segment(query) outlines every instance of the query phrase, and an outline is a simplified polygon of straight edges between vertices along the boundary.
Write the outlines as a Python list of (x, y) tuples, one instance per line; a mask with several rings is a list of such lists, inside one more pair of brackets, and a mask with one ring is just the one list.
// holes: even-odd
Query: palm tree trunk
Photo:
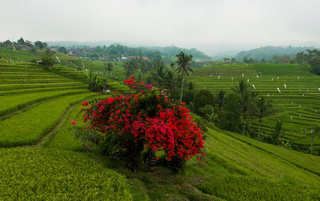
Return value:
[(181, 90), (180, 103), (182, 102), (183, 89), (184, 83), (184, 75), (182, 75), (182, 83)]
[(245, 130), (245, 126), (246, 116), (246, 112), (244, 112), (243, 119), (243, 135), (244, 137)]
[(314, 128), (313, 126), (312, 138), (311, 143), (311, 147), (310, 154), (312, 155), (313, 142), (314, 132)]
[(260, 120), (258, 134), (257, 139), (261, 138), (260, 137), (260, 132), (261, 122), (263, 121)]
[(245, 119), (244, 117), (243, 128), (243, 135), (244, 137), (245, 129)]
[(250, 118), (248, 127), (248, 131), (250, 131), (250, 127), (252, 118), (252, 115), (250, 113)]

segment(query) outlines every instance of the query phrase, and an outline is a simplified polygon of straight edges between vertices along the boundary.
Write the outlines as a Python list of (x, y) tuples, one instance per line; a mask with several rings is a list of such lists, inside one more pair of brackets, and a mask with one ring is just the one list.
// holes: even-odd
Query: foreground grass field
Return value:
[[(95, 98), (104, 98), (108, 96), (91, 93), (81, 81), (83, 77), (79, 72), (62, 67), (47, 70), (30, 65), (30, 70), (35, 74), (26, 81), (20, 78), (25, 71), (25, 65), (0, 65), (0, 75), (8, 74), (5, 79), (0, 79), (0, 99), (2, 106), (0, 110), (0, 200), (156, 200), (320, 200), (320, 173), (319, 169), (320, 161), (319, 157), (305, 154), (281, 147), (260, 142), (251, 139), (231, 132), (221, 131), (212, 125), (208, 125), (209, 129), (206, 133), (205, 146), (206, 157), (204, 162), (197, 161), (195, 157), (187, 162), (185, 172), (174, 175), (166, 168), (161, 167), (151, 172), (144, 165), (138, 174), (133, 174), (109, 160), (94, 153), (89, 155), (80, 141), (67, 131), (73, 126), (70, 121), (75, 120), (77, 125), (81, 124), (79, 112), (82, 107), (79, 103), (83, 100), (91, 100)], [(301, 99), (311, 106), (304, 109), (305, 115), (309, 115), (316, 119), (318, 114), (312, 114), (316, 93), (309, 99)], [(209, 77), (207, 83), (212, 83), (208, 74), (195, 81), (201, 85), (210, 88), (204, 80)], [(115, 82), (112, 89), (127, 90), (120, 82)], [(225, 81), (224, 87), (232, 86), (243, 75), (239, 75), (233, 82)], [(298, 139), (303, 139), (309, 135), (294, 132)], [(286, 103), (286, 98), (281, 98), (277, 104), (292, 105)], [(302, 110), (302, 107), (292, 107), (289, 112)], [(255, 76), (254, 69), (250, 67), (247, 72)], [(218, 81), (213, 83), (217, 84), (225, 79), (222, 75)], [(304, 123), (301, 118), (297, 123)], [(191, 75), (191, 79), (198, 78)]]
[[(228, 93), (232, 92), (231, 88), (235, 86), (241, 79), (247, 81), (256, 88), (252, 90), (274, 101), (273, 106), (278, 111), (276, 115), (268, 118), (264, 118), (262, 124), (262, 131), (265, 133), (270, 131), (270, 126), (274, 126), (275, 120), (280, 119), (284, 122), (283, 126), (287, 133), (285, 137), (294, 143), (301, 146), (310, 146), (311, 140), (311, 130), (313, 126), (319, 125), (320, 115), (318, 111), (320, 108), (319, 102), (320, 94), (320, 83), (319, 76), (310, 74), (307, 68), (299, 65), (279, 64), (254, 64), (250, 65), (233, 65), (211, 66), (206, 67), (196, 70), (193, 75), (187, 77), (188, 81), (193, 81), (199, 84), (197, 89), (209, 89), (214, 96), (221, 88)], [(259, 123), (258, 120), (253, 120), (250, 126), (257, 131)], [(315, 138), (313, 143), (320, 146), (320, 138)], [(278, 87), (281, 93), (278, 92)]]

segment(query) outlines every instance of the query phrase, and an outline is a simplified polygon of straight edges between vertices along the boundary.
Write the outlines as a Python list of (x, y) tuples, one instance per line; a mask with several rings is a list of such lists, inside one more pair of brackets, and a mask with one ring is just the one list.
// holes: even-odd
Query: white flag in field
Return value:
[(279, 88), (278, 87), (277, 89), (280, 94), (281, 92)]

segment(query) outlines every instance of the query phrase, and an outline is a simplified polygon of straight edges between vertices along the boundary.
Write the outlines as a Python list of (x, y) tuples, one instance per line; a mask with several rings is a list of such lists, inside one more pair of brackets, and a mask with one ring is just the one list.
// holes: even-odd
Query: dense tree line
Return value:
[(309, 65), (311, 69), (310, 68), (310, 72), (316, 74), (316, 75), (320, 75), (320, 51), (316, 50), (317, 49), (309, 50), (310, 49), (306, 50), (306, 53), (305, 53), (302, 51), (296, 54), (296, 60), (298, 64), (303, 65)]
[(255, 60), (260, 61), (263, 59), (268, 60), (266, 61), (273, 60), (274, 60), (275, 55), (277, 58), (284, 56), (289, 56), (294, 59), (296, 54), (299, 52), (304, 51), (307, 49), (314, 49), (314, 47), (296, 47), (288, 46), (284, 47), (280, 46), (265, 46), (267, 47), (263, 47), (255, 49), (254, 49), (247, 51), (243, 51), (237, 54), (235, 58), (238, 60), (242, 60), (244, 57), (251, 58)]
[(191, 55), (195, 58), (207, 59), (211, 59), (212, 58), (208, 56), (204, 53), (194, 48), (189, 49), (181, 48), (175, 46), (165, 47), (151, 46), (153, 47), (139, 47), (139, 49), (149, 49), (159, 51), (162, 53), (162, 56), (166, 56), (173, 57), (181, 52), (181, 51), (187, 54)]

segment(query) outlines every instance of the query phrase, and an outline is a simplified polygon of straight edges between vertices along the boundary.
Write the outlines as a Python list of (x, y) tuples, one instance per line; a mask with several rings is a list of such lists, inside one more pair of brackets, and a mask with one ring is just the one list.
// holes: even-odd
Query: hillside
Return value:
[[(279, 64), (255, 64), (247, 66), (245, 65), (240, 66), (234, 65), (210, 66), (199, 69), (191, 76), (187, 77), (188, 81), (195, 81), (198, 85), (198, 89), (205, 88), (209, 90), (215, 95), (219, 89), (223, 89), (228, 93), (232, 91), (231, 88), (238, 84), (238, 81), (242, 79), (249, 82), (249, 84), (255, 86), (254, 91), (274, 101), (273, 103), (274, 107), (277, 111), (277, 115), (267, 118), (262, 121), (262, 128), (263, 132), (268, 132), (273, 125), (276, 119), (281, 119), (284, 123), (284, 127), (287, 132), (285, 138), (300, 146), (310, 146), (311, 140), (311, 132), (312, 126), (320, 125), (318, 121), (320, 117), (318, 111), (320, 107), (319, 102), (320, 93), (319, 89), (320, 85), (319, 77), (310, 73), (307, 68), (299, 65)], [(259, 123), (257, 119), (251, 122), (253, 128), (257, 131)], [(315, 137), (314, 141), (316, 145), (320, 146), (320, 139)], [(276, 90), (279, 88), (281, 93)]]
[[(60, 66), (49, 70), (25, 63), (13, 64), (1, 59), (0, 70), (0, 98), (2, 105), (0, 112), (0, 171), (0, 200), (52, 200), (56, 199), (62, 200), (153, 200), (320, 200), (320, 173), (319, 169), (320, 161), (319, 157), (305, 154), (284, 148), (256, 141), (231, 132), (222, 131), (208, 123), (209, 130), (205, 134), (205, 161), (201, 162), (194, 158), (188, 161), (184, 173), (174, 175), (166, 168), (162, 167), (150, 172), (144, 166), (138, 174), (133, 174), (102, 156), (87, 153), (81, 141), (67, 131), (72, 127), (71, 121), (75, 120), (77, 125), (81, 123), (79, 112), (82, 106), (78, 103), (84, 100), (91, 100), (97, 98), (105, 98), (110, 95), (101, 95), (90, 92), (82, 82), (84, 78), (82, 73), (69, 68)], [(216, 85), (220, 82), (212, 82), (213, 77), (205, 76), (190, 76), (199, 82), (208, 78), (207, 82), (199, 84), (208, 87), (207, 83)], [(253, 79), (256, 66), (242, 67)], [(226, 88), (234, 83), (227, 81), (227, 74), (219, 79)], [(305, 74), (300, 79), (315, 79), (314, 76)], [(226, 70), (215, 67), (211, 68), (222, 74)], [(122, 85), (115, 83), (114, 90), (121, 90)], [(264, 78), (261, 75), (261, 86)], [(199, 73), (206, 69), (199, 69)]]
[(279, 46), (267, 46), (259, 48), (258, 48), (246, 51), (239, 52), (236, 56), (235, 58), (238, 60), (242, 61), (245, 56), (249, 58), (255, 59), (259, 61), (263, 59), (270, 60), (275, 56), (281, 57), (282, 56), (286, 56), (288, 55), (292, 57), (290, 58), (295, 58), (295, 56), (298, 52), (305, 51), (308, 49), (312, 50), (315, 49), (313, 46), (309, 47), (295, 47), (289, 46), (285, 47)]

